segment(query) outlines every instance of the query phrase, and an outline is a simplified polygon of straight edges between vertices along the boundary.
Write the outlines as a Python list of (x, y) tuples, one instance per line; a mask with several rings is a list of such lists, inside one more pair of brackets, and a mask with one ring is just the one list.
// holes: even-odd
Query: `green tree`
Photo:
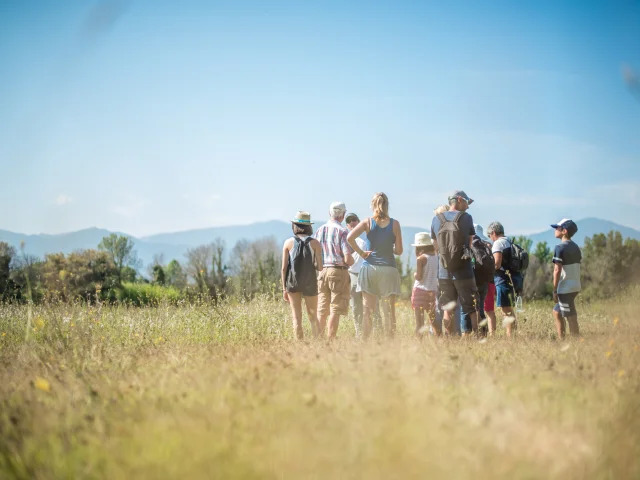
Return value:
[(0, 242), (0, 299), (7, 299), (13, 296), (15, 287), (11, 278), (11, 264), (16, 254), (15, 248), (4, 242)]
[(519, 236), (514, 238), (514, 243), (521, 246), (525, 251), (530, 252), (531, 250), (532, 245), (533, 241), (528, 237), (524, 236)]
[(541, 242), (537, 242), (535, 250), (533, 254), (538, 260), (541, 265), (547, 264), (551, 262), (552, 256), (551, 250), (548, 245), (546, 241)]
[(153, 267), (153, 283), (159, 285), (164, 286), (166, 282), (165, 278), (165, 274), (164, 270), (162, 266), (158, 264)]
[(165, 283), (170, 286), (177, 287), (175, 288), (181, 289), (185, 288), (187, 283), (187, 277), (185, 273), (181, 264), (177, 260), (173, 259), (169, 263), (165, 268)]
[[(135, 271), (140, 266), (140, 262), (134, 249), (134, 241), (129, 237), (118, 235), (113, 233), (108, 236), (103, 238), (99, 244), (98, 249), (107, 253), (115, 265), (117, 270), (116, 277), (117, 286), (120, 287), (126, 274), (127, 282), (131, 276), (131, 270)], [(130, 269), (125, 270), (128, 266)]]

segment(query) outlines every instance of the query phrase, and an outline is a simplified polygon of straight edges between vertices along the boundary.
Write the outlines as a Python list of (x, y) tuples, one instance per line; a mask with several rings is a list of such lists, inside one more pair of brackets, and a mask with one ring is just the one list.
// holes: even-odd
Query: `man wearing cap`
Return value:
[[(438, 303), (445, 308), (444, 317), (444, 328), (450, 336), (454, 330), (453, 320), (455, 303), (459, 300), (462, 313), (470, 318), (473, 332), (477, 332), (477, 315), (476, 311), (477, 291), (471, 259), (470, 248), (475, 233), (472, 216), (465, 212), (473, 201), (463, 190), (456, 190), (448, 196), (449, 211), (437, 214), (432, 220), (431, 237), (440, 259), (438, 278), (439, 294)], [(445, 244), (439, 244), (438, 239), (447, 240)]]
[[(355, 252), (353, 254), (354, 263), (348, 269), (351, 285), (351, 297), (350, 301), (352, 312), (354, 316), (354, 323), (356, 338), (361, 336), (363, 313), (363, 301), (362, 292), (357, 290), (357, 283), (358, 275), (362, 266), (364, 259)], [(348, 231), (353, 230), (360, 222), (359, 218), (355, 213), (351, 213), (346, 216), (345, 221)], [(355, 240), (357, 245), (363, 250), (369, 250), (366, 247), (366, 240), (363, 238), (365, 234), (363, 234)]]
[(353, 251), (347, 240), (348, 230), (342, 225), (346, 212), (346, 207), (344, 203), (338, 201), (331, 204), (329, 209), (330, 219), (315, 232), (314, 236), (321, 244), (323, 256), (323, 269), (318, 278), (318, 306), (319, 330), (323, 333), (328, 317), (329, 321), (328, 335), (330, 339), (335, 338), (338, 329), (340, 316), (347, 314), (350, 300), (351, 288), (348, 267), (354, 264)]
[[(504, 227), (500, 222), (494, 221), (488, 227), (487, 233), (493, 242), (492, 250), (495, 260), (495, 272), (494, 281), (496, 289), (496, 305), (500, 307), (505, 317), (504, 323), (506, 330), (506, 334), (510, 337), (515, 327), (515, 317), (514, 308), (516, 298), (522, 290), (524, 281), (522, 273), (518, 271), (512, 271), (504, 266), (511, 264), (511, 241), (505, 236)], [(493, 333), (494, 329), (489, 325), (489, 333)]]
[(581, 290), (580, 267), (582, 257), (580, 248), (571, 239), (578, 230), (577, 225), (570, 219), (563, 219), (557, 223), (550, 226), (555, 229), (555, 238), (561, 239), (561, 243), (555, 247), (553, 259), (554, 266), (553, 277), (553, 298), (556, 303), (553, 310), (558, 336), (563, 339), (565, 335), (565, 318), (569, 326), (571, 336), (579, 336), (578, 316), (574, 300)]

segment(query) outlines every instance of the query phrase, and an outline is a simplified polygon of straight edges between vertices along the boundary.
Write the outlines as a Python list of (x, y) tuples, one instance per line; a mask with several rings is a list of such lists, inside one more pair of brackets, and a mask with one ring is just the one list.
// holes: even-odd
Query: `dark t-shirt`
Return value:
[(561, 243), (555, 247), (553, 263), (562, 265), (562, 269), (561, 278), (559, 282), (557, 290), (559, 294), (573, 293), (580, 292), (581, 288), (580, 270), (580, 266), (582, 258), (580, 248), (575, 242), (568, 240)]
[[(473, 265), (470, 258), (464, 261), (463, 266), (459, 269), (455, 271), (449, 272), (439, 263), (438, 279), (447, 279), (460, 280), (474, 278)], [(467, 233), (466, 241), (468, 246), (468, 236), (475, 235), (472, 216), (465, 212), (459, 219), (459, 226), (462, 231)], [(437, 241), (437, 234), (441, 225), (440, 219), (436, 216), (432, 219), (431, 232), (431, 236), (432, 240)], [(457, 211), (448, 211), (443, 214), (448, 221), (452, 221), (458, 213)]]

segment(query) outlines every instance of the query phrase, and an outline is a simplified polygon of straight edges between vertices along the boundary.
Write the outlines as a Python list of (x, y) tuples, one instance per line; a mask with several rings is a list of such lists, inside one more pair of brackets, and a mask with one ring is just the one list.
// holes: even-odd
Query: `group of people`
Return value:
[[(309, 212), (299, 211), (292, 221), (293, 236), (284, 242), (282, 261), (282, 285), (284, 299), (290, 303), (295, 334), (299, 340), (303, 338), (302, 315), (303, 299), (314, 336), (323, 335), (326, 329), (330, 339), (336, 337), (340, 319), (352, 308), (356, 335), (366, 339), (372, 334), (374, 317), (381, 311), (386, 332), (392, 337), (396, 328), (396, 300), (400, 292), (401, 281), (395, 258), (403, 253), (402, 230), (399, 222), (389, 216), (389, 200), (385, 193), (376, 193), (371, 200), (372, 215), (361, 221), (355, 213), (348, 213), (344, 202), (333, 202), (329, 209), (330, 219), (314, 232)], [(497, 328), (494, 304), (502, 310), (507, 335), (511, 337), (516, 327), (516, 302), (523, 290), (524, 274), (528, 264), (528, 254), (522, 248), (506, 237), (503, 225), (497, 221), (488, 225), (486, 238), (481, 226), (473, 223), (472, 217), (467, 211), (473, 202), (463, 190), (456, 190), (449, 195), (447, 204), (435, 209), (430, 231), (415, 234), (416, 267), (411, 303), (415, 313), (416, 335), (421, 336), (429, 331), (436, 336), (462, 334), (492, 335)], [(552, 225), (560, 242), (556, 247), (553, 258), (554, 316), (559, 337), (564, 337), (566, 322), (572, 335), (579, 335), (579, 330), (575, 299), (580, 290), (580, 248), (571, 239), (577, 231), (577, 225), (569, 218)]]

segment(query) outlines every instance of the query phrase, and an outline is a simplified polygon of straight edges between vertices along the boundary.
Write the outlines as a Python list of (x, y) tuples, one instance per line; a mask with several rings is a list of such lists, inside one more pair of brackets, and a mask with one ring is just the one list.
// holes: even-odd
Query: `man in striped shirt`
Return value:
[(317, 229), (314, 236), (321, 244), (323, 256), (323, 269), (318, 278), (318, 308), (319, 330), (323, 333), (327, 318), (329, 318), (329, 328), (328, 335), (330, 339), (335, 337), (338, 329), (340, 316), (347, 314), (351, 294), (350, 279), (348, 269), (355, 262), (352, 255), (353, 251), (347, 240), (348, 230), (342, 225), (346, 212), (346, 205), (342, 202), (333, 202), (329, 208), (330, 217), (329, 221)]

